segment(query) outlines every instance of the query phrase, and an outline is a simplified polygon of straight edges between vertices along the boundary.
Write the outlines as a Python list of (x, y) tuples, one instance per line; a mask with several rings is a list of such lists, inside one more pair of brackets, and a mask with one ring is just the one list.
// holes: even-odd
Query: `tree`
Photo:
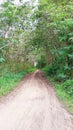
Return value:
[[(38, 11), (36, 13), (37, 24), (36, 25), (36, 29), (33, 36), (34, 36), (32, 42), (33, 46), (34, 46), (38, 48), (44, 47), (43, 48), (45, 51), (44, 55), (45, 54), (47, 58), (48, 64), (51, 64), (52, 68), (53, 74), (57, 74), (59, 77), (59, 72), (62, 77), (68, 77), (72, 74), (73, 64), (73, 14), (72, 16), (73, 8), (73, 2), (68, 0), (66, 1), (67, 0), (62, 1), (62, 0), (59, 1), (55, 0), (57, 1), (40, 0), (40, 3), (38, 7)], [(50, 73), (52, 73), (51, 71)]]
[(1, 58), (2, 56), (5, 60), (6, 64), (8, 64), (11, 66), (9, 67), (16, 65), (14, 66), (19, 65), (19, 61), (24, 67), (25, 62), (27, 62), (27, 60), (28, 48), (26, 51), (26, 46), (29, 41), (29, 39), (32, 27), (31, 24), (31, 19), (30, 15), (32, 11), (32, 6), (29, 2), (25, 3), (21, 2), (19, 5), (15, 5), (13, 1), (9, 0), (8, 0), (1, 5), (0, 18), (0, 33), (1, 31), (0, 40), (0, 52)]

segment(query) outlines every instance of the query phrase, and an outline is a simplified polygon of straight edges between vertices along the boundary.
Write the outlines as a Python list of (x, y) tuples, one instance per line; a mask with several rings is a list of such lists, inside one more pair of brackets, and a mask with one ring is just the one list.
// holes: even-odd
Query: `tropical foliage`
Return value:
[[(4, 76), (4, 70), (7, 74), (8, 71), (13, 72), (19, 72), (25, 70), (34, 66), (34, 62), (35, 64), (36, 62), (37, 68), (43, 69), (47, 76), (53, 77), (56, 81), (58, 81), (63, 84), (59, 86), (62, 88), (66, 91), (68, 95), (72, 97), (73, 91), (73, 79), (72, 81), (73, 75), (73, 1), (71, 0), (38, 0), (38, 4), (34, 4), (36, 0), (31, 0), (31, 2), (23, 2), (23, 0), (19, 0), (19, 4), (18, 5), (14, 3), (15, 2), (11, 0), (7, 0), (1, 5), (0, 6), (0, 76)], [(3, 83), (3, 79), (0, 80), (2, 80), (1, 84)]]
[[(27, 55), (28, 54), (29, 54), (31, 49), (26, 47), (26, 46), (29, 41), (29, 39), (32, 29), (31, 15), (30, 15), (32, 10), (34, 9), (33, 6), (29, 3), (22, 3), (21, 1), (19, 5), (13, 4), (15, 3), (11, 0), (7, 0), (6, 2), (1, 5), (0, 12), (0, 63), (4, 62), (5, 63), (1, 66), (3, 67), (8, 66), (9, 69), (10, 67), (12, 71), (16, 69), (18, 70), (20, 69), (24, 69), (29, 59)], [(19, 64), (20, 62), (20, 66)], [(27, 66), (29, 66), (28, 64)]]
[[(48, 75), (55, 75), (57, 79), (66, 79), (73, 76), (73, 12), (73, 2), (71, 1), (66, 0), (62, 1), (63, 0), (58, 1), (52, 0), (54, 1), (46, 0), (40, 0), (40, 3), (38, 7), (38, 11), (36, 11), (36, 17), (37, 21), (38, 21), (36, 25), (36, 29), (34, 35), (33, 42), (32, 42), (35, 47), (39, 48), (43, 47), (44, 52), (45, 51), (44, 55), (46, 55), (46, 65), (48, 65), (47, 69), (48, 73)], [(43, 60), (44, 62), (44, 59)]]

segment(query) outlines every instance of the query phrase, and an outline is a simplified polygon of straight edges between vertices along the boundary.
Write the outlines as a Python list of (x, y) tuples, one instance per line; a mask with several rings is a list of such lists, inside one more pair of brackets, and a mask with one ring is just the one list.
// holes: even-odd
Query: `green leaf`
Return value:
[(0, 58), (0, 63), (4, 62), (6, 60), (4, 58)]
[(72, 59), (73, 59), (73, 54), (68, 54), (68, 57)]

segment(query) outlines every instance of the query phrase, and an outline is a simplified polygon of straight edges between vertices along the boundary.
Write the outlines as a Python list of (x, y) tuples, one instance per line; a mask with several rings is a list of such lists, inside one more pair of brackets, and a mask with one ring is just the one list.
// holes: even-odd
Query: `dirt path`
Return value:
[(44, 76), (41, 72), (38, 71), (32, 74), (31, 74), (25, 78), (22, 82), (20, 87), (13, 92), (7, 97), (5, 101), (0, 103), (0, 130), (72, 130), (71, 125), (70, 115), (68, 113), (62, 106), (59, 102), (55, 95), (54, 89), (46, 82)]

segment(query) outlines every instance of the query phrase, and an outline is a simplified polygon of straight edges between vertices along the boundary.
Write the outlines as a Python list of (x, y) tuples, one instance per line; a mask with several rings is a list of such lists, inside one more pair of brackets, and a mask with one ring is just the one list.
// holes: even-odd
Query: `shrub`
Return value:
[(73, 79), (68, 79), (70, 80), (67, 80), (61, 84), (56, 87), (59, 87), (64, 91), (70, 96), (73, 97)]

